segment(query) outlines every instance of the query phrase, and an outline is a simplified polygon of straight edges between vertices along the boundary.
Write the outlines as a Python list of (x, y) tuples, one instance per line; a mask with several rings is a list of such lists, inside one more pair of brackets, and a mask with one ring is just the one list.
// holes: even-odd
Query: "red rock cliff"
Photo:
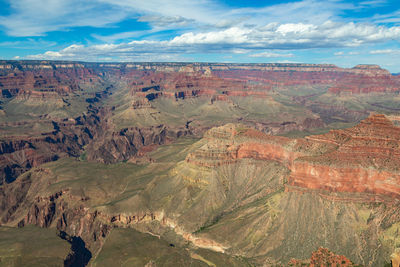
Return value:
[(274, 136), (269, 136), (255, 130), (248, 129), (239, 131), (231, 125), (217, 128), (210, 130), (206, 136), (207, 141), (204, 146), (188, 155), (187, 161), (204, 166), (215, 166), (234, 163), (237, 159), (250, 158), (260, 160), (268, 160), (277, 161), (288, 167), (292, 171), (288, 180), (289, 185), (312, 189), (318, 189), (336, 192), (354, 192), (380, 194), (400, 198), (400, 128), (395, 126), (384, 115), (372, 115), (353, 128), (342, 130), (333, 130), (327, 134), (312, 136), (302, 139), (292, 139)]

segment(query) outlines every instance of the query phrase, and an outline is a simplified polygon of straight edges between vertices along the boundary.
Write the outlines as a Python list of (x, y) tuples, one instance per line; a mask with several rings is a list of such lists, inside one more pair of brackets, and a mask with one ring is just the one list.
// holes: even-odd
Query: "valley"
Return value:
[[(358, 65), (353, 68), (342, 68), (329, 64), (270, 63), (265, 64), (191, 63), (96, 63), (57, 61), (0, 61), (0, 238), (0, 264), (36, 262), (40, 264), (47, 258), (56, 265), (73, 266), (178, 266), (265, 266), (316, 266), (335, 263), (344, 266), (396, 266), (400, 253), (400, 94), (400, 78), (375, 65)], [(32, 240), (50, 247), (28, 244), (23, 240)]]

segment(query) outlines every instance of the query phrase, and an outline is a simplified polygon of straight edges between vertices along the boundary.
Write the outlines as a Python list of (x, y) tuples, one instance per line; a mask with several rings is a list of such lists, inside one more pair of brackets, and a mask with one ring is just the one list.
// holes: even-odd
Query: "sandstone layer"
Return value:
[(289, 185), (312, 189), (319, 189), (331, 192), (359, 192), (386, 195), (400, 199), (400, 175), (399, 171), (400, 141), (400, 128), (395, 125), (383, 115), (376, 114), (369, 117), (353, 128), (341, 130), (333, 130), (326, 134), (322, 135), (309, 136), (304, 139), (292, 139), (267, 135), (250, 129), (241, 129), (233, 124), (211, 130), (206, 135), (209, 141), (196, 151), (188, 155), (186, 161), (202, 166), (215, 166), (232, 163), (239, 159), (246, 158), (276, 161), (288, 167), (291, 172), (288, 182)]

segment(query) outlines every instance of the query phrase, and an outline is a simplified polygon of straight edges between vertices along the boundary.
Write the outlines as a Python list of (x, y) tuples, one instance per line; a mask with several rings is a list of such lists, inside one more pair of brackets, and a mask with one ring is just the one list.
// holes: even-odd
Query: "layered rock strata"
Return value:
[(303, 139), (291, 139), (283, 137), (271, 136), (249, 129), (243, 129), (230, 125), (210, 130), (205, 136), (208, 140), (203, 146), (187, 156), (186, 161), (197, 165), (212, 167), (235, 162), (239, 159), (247, 158), (278, 161), (288, 167), (291, 172), (288, 182), (289, 185), (312, 189), (319, 189), (334, 192), (357, 192), (379, 194), (400, 198), (400, 172), (399, 168), (400, 144), (400, 129), (384, 116), (376, 114), (364, 120), (358, 125), (352, 128), (341, 130), (333, 130), (323, 135), (309, 136)]

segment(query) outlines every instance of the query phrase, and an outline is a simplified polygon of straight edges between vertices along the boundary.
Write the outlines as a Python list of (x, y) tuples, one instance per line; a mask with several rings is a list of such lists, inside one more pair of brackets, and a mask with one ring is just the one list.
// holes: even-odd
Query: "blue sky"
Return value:
[(331, 63), (344, 67), (351, 67), (358, 64), (377, 64), (394, 72), (400, 72), (400, 0), (375, 0), (353, 1), (331, 0), (318, 1), (314, 0), (291, 1), (211, 0), (23, 0), (0, 0), (0, 59), (42, 59), (96, 61), (186, 61), (213, 62), (286, 62)]

